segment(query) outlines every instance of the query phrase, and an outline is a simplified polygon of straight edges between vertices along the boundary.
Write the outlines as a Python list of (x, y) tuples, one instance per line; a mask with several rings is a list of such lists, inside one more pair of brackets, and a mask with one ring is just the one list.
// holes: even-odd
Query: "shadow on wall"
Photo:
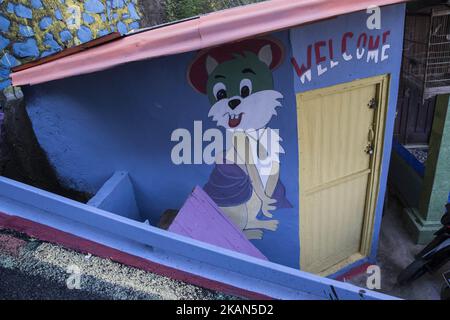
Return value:
[(85, 203), (92, 196), (85, 193), (68, 189), (62, 186), (59, 182), (54, 169), (50, 164), (45, 153), (40, 146), (37, 140), (27, 113), (25, 109), (25, 104), (21, 90), (17, 88), (10, 87), (2, 92), (0, 90), (0, 104), (3, 108), (4, 114), (4, 119), (1, 126), (0, 149), (0, 175), (28, 184), (41, 189)]

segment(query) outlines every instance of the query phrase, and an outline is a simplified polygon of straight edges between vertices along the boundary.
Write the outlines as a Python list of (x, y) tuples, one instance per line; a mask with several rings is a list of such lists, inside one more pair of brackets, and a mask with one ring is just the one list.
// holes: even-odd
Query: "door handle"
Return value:
[(366, 153), (369, 155), (372, 155), (374, 151), (374, 150), (373, 146), (371, 142), (369, 142), (366, 147), (364, 151)]
[(367, 106), (371, 109), (373, 109), (377, 108), (378, 104), (377, 100), (376, 98), (372, 98), (369, 102)]
[(367, 154), (372, 155), (374, 151), (374, 146), (373, 142), (374, 142), (375, 135), (373, 127), (373, 124), (371, 124), (369, 128), (368, 137), (368, 141), (365, 150), (364, 150)]
[(372, 124), (369, 128), (368, 136), (368, 140), (371, 144), (374, 140), (374, 134), (375, 136), (373, 126)]

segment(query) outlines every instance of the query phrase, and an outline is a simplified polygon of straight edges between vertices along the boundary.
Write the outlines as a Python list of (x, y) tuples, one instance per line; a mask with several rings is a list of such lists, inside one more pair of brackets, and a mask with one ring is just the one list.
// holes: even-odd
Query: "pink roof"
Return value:
[(287, 28), (352, 12), (363, 10), (372, 5), (381, 6), (408, 1), (406, 0), (272, 0), (251, 5), (220, 11), (182, 22), (130, 35), (92, 48), (23, 70), (11, 73), (13, 85), (31, 85), (72, 76), (99, 71), (129, 62), (182, 53), (214, 46)]

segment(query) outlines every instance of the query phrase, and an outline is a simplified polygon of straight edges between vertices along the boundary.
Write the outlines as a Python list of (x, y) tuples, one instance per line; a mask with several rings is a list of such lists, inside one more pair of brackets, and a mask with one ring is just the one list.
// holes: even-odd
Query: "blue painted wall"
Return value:
[(113, 176), (98, 190), (94, 197), (89, 200), (87, 204), (112, 213), (134, 220), (139, 221), (141, 220), (139, 209), (136, 202), (134, 189), (127, 172), (115, 172)]
[[(193, 90), (186, 80), (186, 71), (196, 52), (132, 63), (94, 74), (79, 76), (25, 88), (28, 111), (39, 141), (65, 184), (76, 189), (95, 193), (115, 171), (128, 171), (133, 183), (141, 215), (155, 225), (164, 210), (171, 208), (179, 208), (195, 185), (203, 186), (207, 181), (213, 167), (209, 165), (173, 165), (171, 159), (171, 150), (176, 143), (170, 141), (171, 133), (178, 128), (186, 128), (193, 131), (194, 121), (203, 121), (203, 130), (217, 127), (207, 116), (210, 106), (207, 97)], [(333, 39), (336, 44), (341, 42), (342, 32), (351, 31), (357, 34), (366, 30), (366, 12), (344, 16), (271, 35), (283, 42), (286, 52), (284, 63), (273, 72), (275, 89), (283, 94), (282, 107), (268, 125), (272, 128), (279, 128), (286, 154), (281, 156), (281, 179), (286, 187), (288, 200), (293, 204), (293, 209), (281, 209), (274, 212), (274, 217), (280, 221), (277, 232), (266, 232), (263, 239), (252, 241), (270, 260), (295, 268), (299, 268), (298, 199), (298, 156), (295, 93), (379, 74), (391, 73), (392, 77), (388, 119), (387, 123), (380, 196), (378, 203), (375, 240), (378, 234), (393, 126), (401, 54), (404, 6), (384, 7), (382, 17), (382, 29), (391, 29), (389, 59), (377, 64), (354, 61), (343, 63), (307, 84), (301, 84), (289, 58), (294, 57), (302, 63), (308, 45), (319, 40)]]
[[(171, 141), (171, 134), (175, 129), (182, 128), (193, 130), (194, 121), (203, 121), (203, 130), (217, 127), (207, 116), (211, 105), (206, 96), (195, 91), (186, 80), (187, 67), (194, 57), (195, 53), (180, 55), (132, 63), (99, 73), (76, 77), (25, 88), (28, 112), (39, 141), (65, 184), (77, 189), (95, 193), (114, 171), (128, 171), (133, 183), (141, 215), (155, 225), (165, 209), (180, 208), (195, 185), (203, 186), (207, 182), (213, 166), (207, 165), (174, 165), (171, 160), (171, 150), (176, 143)], [(288, 32), (283, 32), (276, 35), (285, 45), (287, 61), (273, 73), (275, 88), (284, 95), (283, 106), (278, 115), (270, 124), (272, 128), (280, 128), (286, 155), (282, 157), (281, 178), (287, 189), (287, 197), (296, 208), (280, 210), (275, 216), (280, 222), (277, 233), (267, 232), (263, 240), (254, 242), (263, 253), (272, 252), (270, 260), (298, 268), (298, 185), (294, 177), (297, 173), (296, 127), (291, 125), (296, 111), (293, 87), (293, 70), (288, 61), (290, 54)], [(279, 241), (277, 234), (283, 235), (284, 241)], [(166, 75), (170, 68), (170, 78)]]

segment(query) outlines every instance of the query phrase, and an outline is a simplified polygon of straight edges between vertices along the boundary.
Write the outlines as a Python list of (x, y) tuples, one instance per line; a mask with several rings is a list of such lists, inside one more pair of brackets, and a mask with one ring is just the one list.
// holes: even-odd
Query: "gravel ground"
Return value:
[[(139, 269), (133, 268), (105, 259), (90, 255), (84, 255), (50, 243), (42, 242), (8, 230), (0, 230), (0, 299), (107, 299), (122, 300), (153, 299), (176, 300), (180, 299), (207, 300), (237, 299), (238, 298), (225, 295), (151, 273)], [(76, 282), (79, 274), (79, 289), (69, 289), (67, 283), (73, 286)]]

